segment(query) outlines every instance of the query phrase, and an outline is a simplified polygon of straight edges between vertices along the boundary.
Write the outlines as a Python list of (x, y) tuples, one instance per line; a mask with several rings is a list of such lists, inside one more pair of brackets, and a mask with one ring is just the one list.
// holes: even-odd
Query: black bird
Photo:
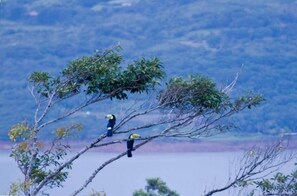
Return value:
[(115, 115), (111, 114), (109, 114), (104, 117), (108, 119), (107, 130), (107, 137), (111, 137), (113, 134), (113, 129), (116, 122), (116, 118)]
[(128, 157), (132, 157), (132, 150), (134, 150), (133, 147), (134, 143), (134, 139), (136, 139), (140, 137), (140, 135), (138, 134), (132, 133), (134, 134), (132, 134), (128, 137), (127, 144), (127, 155)]

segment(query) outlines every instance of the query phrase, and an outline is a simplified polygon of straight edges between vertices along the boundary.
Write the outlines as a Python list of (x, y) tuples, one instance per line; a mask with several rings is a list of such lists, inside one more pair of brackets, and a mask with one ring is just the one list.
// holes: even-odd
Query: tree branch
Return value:
[[(112, 158), (105, 162), (96, 169), (92, 174), (85, 182), (82, 186), (71, 194), (71, 196), (75, 196), (88, 186), (100, 171), (105, 167), (115, 161), (121, 158), (127, 154), (127, 151), (124, 152), (113, 158)], [(157, 138), (162, 137), (167, 135), (165, 134), (171, 131), (169, 130), (175, 129), (186, 124), (193, 119), (187, 119), (186, 119), (182, 122), (180, 122), (166, 129), (159, 134), (146, 138), (145, 141), (144, 141), (137, 145), (135, 145), (134, 149), (137, 149), (149, 142)]]
[[(263, 174), (261, 177), (265, 176), (279, 169), (279, 167), (286, 163), (292, 159), (292, 155), (282, 161), (277, 160), (279, 157), (283, 152), (279, 147), (280, 147), (280, 143), (277, 143), (263, 150), (262, 149), (258, 149), (247, 151), (242, 160), (243, 164), (244, 165), (240, 165), (240, 168), (236, 175), (234, 179), (225, 186), (220, 188), (209, 191), (205, 196), (210, 196), (216, 193), (222, 192), (230, 188), (243, 181), (252, 180), (259, 178), (258, 174)], [(268, 171), (268, 174), (264, 173)], [(251, 177), (257, 177), (252, 179)]]

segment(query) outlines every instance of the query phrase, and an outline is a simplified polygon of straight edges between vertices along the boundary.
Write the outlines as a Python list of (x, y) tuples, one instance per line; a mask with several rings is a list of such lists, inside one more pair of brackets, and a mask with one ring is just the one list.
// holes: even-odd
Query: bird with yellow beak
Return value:
[(106, 136), (109, 137), (111, 137), (113, 134), (113, 129), (116, 122), (116, 118), (115, 115), (111, 114), (109, 114), (104, 117), (108, 119), (107, 129), (107, 133)]
[(127, 155), (129, 158), (132, 157), (132, 151), (136, 149), (133, 149), (134, 141), (136, 139), (140, 138), (140, 135), (135, 133), (131, 134), (128, 138), (127, 143)]

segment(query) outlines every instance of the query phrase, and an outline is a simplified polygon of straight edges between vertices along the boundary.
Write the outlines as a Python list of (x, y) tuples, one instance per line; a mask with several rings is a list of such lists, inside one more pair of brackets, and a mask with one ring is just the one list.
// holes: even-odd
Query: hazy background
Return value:
[[(297, 64), (297, 2), (293, 0), (249, 0), (245, 1), (231, 0), (181, 0), (177, 1), (137, 0), (35, 0), (2, 0), (0, 6), (0, 140), (7, 140), (7, 130), (16, 122), (33, 119), (34, 103), (29, 93), (27, 79), (30, 73), (34, 71), (48, 71), (53, 74), (57, 73), (72, 60), (81, 56), (93, 54), (95, 50), (102, 50), (120, 43), (123, 48), (123, 55), (127, 63), (139, 58), (156, 56), (161, 59), (169, 77), (178, 75), (187, 76), (194, 73), (199, 73), (209, 76), (222, 86), (231, 81), (236, 73), (243, 67), (234, 95), (250, 91), (254, 91), (265, 96), (268, 101), (255, 111), (241, 114), (236, 118), (238, 137), (257, 134), (264, 136), (277, 135), (281, 132), (296, 132)], [(79, 121), (84, 122), (85, 131), (77, 139), (88, 139), (94, 137), (99, 126), (104, 121), (103, 115), (111, 109), (104, 106), (94, 105), (76, 116)], [(70, 104), (62, 106), (66, 108), (71, 107)], [(85, 115), (88, 110), (90, 115)]]

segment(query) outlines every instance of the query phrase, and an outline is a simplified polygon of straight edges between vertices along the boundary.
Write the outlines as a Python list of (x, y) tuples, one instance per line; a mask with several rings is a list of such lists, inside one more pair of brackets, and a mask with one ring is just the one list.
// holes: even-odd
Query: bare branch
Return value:
[(96, 144), (106, 137), (106, 135), (101, 135), (101, 136), (97, 138), (94, 142), (91, 143), (87, 146), (81, 150), (75, 155), (71, 158), (69, 160), (65, 161), (65, 163), (61, 165), (53, 172), (42, 180), (38, 185), (34, 191), (34, 195), (38, 193), (43, 186), (50, 180), (54, 177), (65, 168), (73, 163), (73, 161), (79, 158), (79, 157), (90, 149), (94, 147), (95, 145)]
[(108, 97), (101, 97), (103, 98), (91, 99), (89, 100), (83, 104), (75, 108), (61, 116), (59, 116), (59, 117), (46, 122), (42, 124), (38, 127), (38, 130), (42, 129), (42, 128), (58, 121), (66, 118), (88, 106), (96, 102), (102, 101), (103, 100), (107, 98)]
[[(112, 158), (105, 162), (96, 169), (91, 176), (87, 179), (83, 185), (72, 194), (70, 195), (74, 196), (81, 192), (84, 189), (89, 185), (96, 176), (104, 167), (121, 158), (127, 154), (127, 151), (124, 152), (113, 158)], [(159, 134), (145, 138), (145, 141), (142, 142), (134, 147), (135, 150), (139, 148), (149, 142), (157, 138), (161, 137), (166, 136), (167, 133), (171, 131), (170, 130), (178, 128), (183, 126), (189, 123), (192, 119), (187, 118), (182, 121), (169, 127), (164, 130)], [(116, 141), (114, 142), (118, 142), (120, 141)], [(113, 142), (110, 143), (113, 144)]]
[(240, 167), (232, 181), (230, 178), (230, 182), (223, 187), (212, 190), (208, 192), (205, 196), (210, 196), (216, 193), (222, 192), (230, 188), (243, 181), (254, 180), (259, 178), (264, 177), (279, 169), (283, 165), (292, 159), (292, 156), (287, 157), (282, 159), (280, 158), (284, 151), (280, 147), (282, 143), (280, 142), (277, 143), (263, 149), (260, 148), (256, 149), (252, 149), (245, 153), (239, 166)]
[(222, 91), (223, 92), (227, 94), (230, 94), (237, 82), (240, 74), (242, 70), (244, 65), (242, 64), (240, 71), (236, 73), (235, 77), (232, 82), (223, 88)]
[[(71, 194), (71, 196), (75, 196), (88, 186), (100, 171), (105, 167), (115, 161), (121, 158), (127, 154), (127, 151), (125, 151), (113, 158), (112, 158), (105, 162), (96, 169), (92, 174), (85, 182), (82, 186)], [(152, 137), (139, 144), (134, 147), (134, 149), (137, 149), (144, 145), (158, 136), (154, 137)]]
[[(50, 108), (53, 104), (53, 99), (56, 93), (54, 91), (53, 93), (49, 95), (47, 106), (45, 107), (44, 111), (41, 116), (40, 116), (38, 120), (35, 121), (36, 125), (37, 126), (39, 122), (41, 122), (45, 116), (46, 116), (50, 109)], [(41, 129), (36, 129), (38, 127), (36, 127), (35, 128), (36, 131), (39, 130)]]

